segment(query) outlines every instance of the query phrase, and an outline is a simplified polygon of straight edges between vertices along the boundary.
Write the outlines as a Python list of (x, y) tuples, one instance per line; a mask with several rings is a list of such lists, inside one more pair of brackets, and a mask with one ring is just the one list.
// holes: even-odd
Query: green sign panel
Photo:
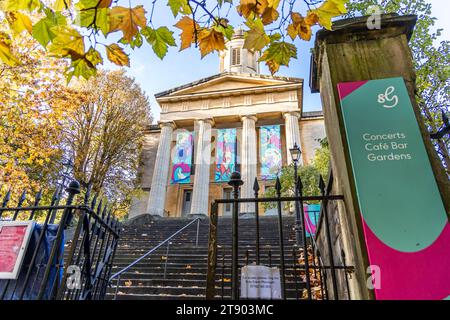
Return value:
[[(382, 287), (375, 291), (378, 299), (410, 299), (423, 298), (444, 299), (450, 295), (450, 246), (443, 246), (445, 241), (450, 241), (450, 230), (447, 217), (405, 84), (402, 78), (387, 79), (339, 84), (342, 111), (354, 178), (370, 263), (380, 268)], [(416, 275), (436, 273), (436, 265), (444, 266), (441, 272), (437, 271), (435, 284)]]

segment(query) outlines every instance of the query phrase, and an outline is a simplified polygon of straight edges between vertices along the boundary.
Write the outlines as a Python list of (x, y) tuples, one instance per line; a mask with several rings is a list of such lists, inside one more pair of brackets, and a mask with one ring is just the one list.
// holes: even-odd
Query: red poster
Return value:
[(1, 278), (15, 278), (20, 268), (24, 252), (27, 245), (30, 233), (30, 224), (21, 222), (0, 222), (0, 272)]

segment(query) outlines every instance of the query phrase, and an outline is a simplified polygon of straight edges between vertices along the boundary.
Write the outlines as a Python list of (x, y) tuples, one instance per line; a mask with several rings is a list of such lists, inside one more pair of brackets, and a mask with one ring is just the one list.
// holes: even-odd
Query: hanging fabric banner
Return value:
[(260, 128), (260, 148), (261, 170), (261, 178), (264, 180), (269, 180), (276, 179), (279, 174), (280, 174), (282, 166), (281, 147), (281, 130), (279, 125), (274, 125), (272, 126), (264, 126)]
[(218, 129), (217, 132), (216, 160), (215, 175), (215, 182), (226, 182), (230, 180), (231, 174), (235, 171), (236, 163), (236, 150), (237, 144), (236, 139), (237, 135), (236, 132), (236, 128), (232, 129)]
[(191, 132), (186, 131), (182, 131), (177, 134), (176, 147), (175, 154), (173, 154), (172, 159), (173, 167), (171, 179), (171, 184), (183, 184), (190, 183), (190, 178), (192, 161), (193, 143), (193, 137)]

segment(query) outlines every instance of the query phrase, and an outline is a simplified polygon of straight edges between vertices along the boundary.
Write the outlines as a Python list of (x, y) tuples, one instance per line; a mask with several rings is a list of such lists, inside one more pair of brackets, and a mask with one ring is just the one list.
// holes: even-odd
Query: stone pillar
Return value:
[[(417, 18), (416, 16), (382, 15), (381, 20), (381, 29), (369, 30), (367, 17), (336, 21), (333, 25), (334, 32), (322, 30), (317, 33), (313, 59), (312, 60), (310, 85), (313, 92), (320, 91), (324, 112), (325, 123), (332, 160), (334, 180), (333, 194), (343, 194), (346, 200), (340, 203), (340, 208), (336, 218), (339, 223), (334, 226), (333, 243), (342, 245), (347, 257), (347, 265), (355, 265), (355, 274), (350, 281), (350, 288), (352, 299), (363, 299), (374, 298), (373, 292), (368, 290), (366, 284), (367, 276), (366, 269), (369, 263), (359, 208), (347, 145), (340, 101), (337, 87), (338, 83), (402, 77), (405, 81), (430, 161), (448, 213), (450, 204), (450, 193), (449, 182), (429, 138), (429, 134), (422, 120), (420, 109), (416, 104), (415, 91), (415, 76), (411, 53), (408, 43), (412, 35)], [(337, 249), (334, 256), (340, 256)]]
[(191, 213), (193, 215), (208, 215), (209, 202), (208, 200), (209, 192), (210, 173), (211, 153), (211, 130), (213, 122), (211, 119), (198, 120), (198, 134), (195, 161), (195, 168), (194, 185), (192, 198)]
[[(292, 158), (290, 152), (290, 150), (294, 145), (296, 143), (300, 149), (301, 147), (300, 134), (299, 124), (300, 112), (288, 112), (284, 114), (285, 122), (286, 139), (287, 161), (288, 165), (292, 164)], [(302, 156), (299, 160), (299, 165), (303, 165)]]
[[(243, 128), (241, 142), (241, 175), (244, 183), (241, 189), (241, 198), (250, 198), (254, 197), (253, 184), (257, 174), (257, 152), (256, 129), (256, 123), (257, 119), (255, 115), (242, 116)], [(253, 203), (242, 203), (240, 209), (242, 214), (255, 212), (255, 208)]]
[(169, 171), (172, 136), (174, 127), (173, 123), (168, 122), (166, 123), (160, 123), (161, 131), (156, 160), (154, 165), (155, 169), (153, 174), (147, 209), (147, 213), (157, 216), (164, 216), (164, 210), (165, 204), (167, 183)]

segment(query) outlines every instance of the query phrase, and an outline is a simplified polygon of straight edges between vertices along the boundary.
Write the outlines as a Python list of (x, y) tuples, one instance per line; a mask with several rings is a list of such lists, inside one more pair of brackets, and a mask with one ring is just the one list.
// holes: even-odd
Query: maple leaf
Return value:
[(110, 17), (109, 15), (111, 10), (109, 7), (112, 1), (100, 0), (82, 0), (75, 5), (77, 12), (77, 17), (76, 21), (79, 26), (90, 28), (97, 28), (101, 30), (104, 36), (106, 36), (110, 30)]
[(315, 14), (317, 15), (318, 21), (321, 26), (329, 30), (333, 29), (332, 28), (332, 18), (339, 16), (347, 12), (345, 5), (349, 0), (328, 0), (322, 4), (319, 8), (312, 10), (308, 13)]
[(120, 46), (114, 43), (106, 47), (107, 58), (112, 62), (117, 65), (122, 66), (129, 66), (130, 64), (128, 55), (126, 54)]
[(56, 0), (53, 4), (52, 8), (56, 11), (61, 11), (70, 8), (70, 7), (72, 4), (72, 0)]
[(297, 48), (293, 44), (282, 41), (283, 42), (274, 42), (270, 44), (269, 48), (265, 50), (259, 61), (265, 61), (265, 62), (272, 74), (276, 73), (279, 69), (281, 65), (288, 66), (291, 58), (297, 58)]
[(261, 50), (270, 43), (270, 38), (265, 32), (263, 22), (259, 19), (247, 21), (246, 25), (250, 28), (246, 33), (245, 37), (244, 48), (252, 50), (257, 50), (257, 51)]
[(18, 61), (16, 57), (12, 54), (11, 49), (11, 41), (9, 37), (6, 33), (0, 32), (0, 60), (9, 65), (10, 66), (14, 66), (18, 64)]
[(187, 14), (191, 14), (191, 10), (188, 4), (188, 1), (186, 0), (168, 0), (168, 4), (166, 4), (170, 7), (172, 12), (175, 18), (179, 13)]
[(193, 19), (192, 19), (187, 16), (185, 16), (179, 20), (174, 26), (182, 30), (181, 34), (180, 35), (181, 42), (180, 51), (185, 49), (191, 46), (191, 45), (195, 40), (195, 32), (199, 30), (200, 29), (197, 23), (195, 23)]
[[(291, 12), (291, 18), (293, 22), (293, 23), (288, 25), (287, 30), (288, 35), (290, 36), (293, 41), (295, 39), (297, 35), (302, 39), (306, 41), (310, 41), (312, 34), (311, 25), (307, 23), (306, 19), (298, 13), (293, 12), (292, 14)], [(309, 21), (311, 22), (311, 20), (307, 20)]]
[(67, 25), (66, 19), (61, 13), (57, 12), (56, 13), (52, 11), (47, 9), (46, 11), (46, 16), (33, 25), (32, 34), (33, 38), (37, 40), (43, 47), (46, 47), (50, 41), (51, 41), (55, 38), (56, 34), (52, 32), (52, 28), (59, 25)]
[(32, 23), (29, 17), (17, 11), (6, 12), (6, 17), (9, 24), (14, 33), (19, 34), (26, 30), (27, 32), (31, 34), (32, 32)]
[(262, 15), (265, 10), (268, 6), (268, 1), (266, 0), (240, 0), (240, 4), (237, 6), (237, 10), (239, 14), (239, 15), (243, 16), (247, 19), (252, 19), (257, 15)]
[(133, 8), (129, 8), (118, 6), (112, 8), (110, 12), (110, 24), (109, 33), (115, 32), (120, 30), (123, 34), (123, 38), (129, 43), (138, 32), (138, 26), (145, 29), (147, 21), (145, 15), (145, 11), (144, 6), (140, 5)]
[(214, 28), (209, 29), (202, 29), (199, 33), (198, 38), (201, 55), (202, 58), (208, 54), (216, 50), (218, 51), (226, 49), (225, 44), (224, 34), (218, 31)]
[(83, 37), (77, 30), (66, 25), (60, 26), (58, 25), (51, 28), (51, 32), (56, 35), (52, 41), (49, 47), (49, 51), (53, 56), (60, 57), (65, 57), (69, 56), (73, 59), (77, 59), (84, 55), (85, 51)]
[(173, 37), (173, 32), (166, 27), (159, 27), (158, 29), (154, 29), (150, 27), (145, 27), (147, 28), (142, 29), (141, 33), (146, 39), (149, 44), (152, 45), (153, 50), (157, 56), (162, 60), (166, 54), (168, 50), (168, 46), (177, 46)]
[(33, 10), (41, 7), (41, 2), (38, 0), (6, 0), (0, 5), (2, 5), (2, 9), (6, 11), (11, 11), (22, 10), (33, 11)]

